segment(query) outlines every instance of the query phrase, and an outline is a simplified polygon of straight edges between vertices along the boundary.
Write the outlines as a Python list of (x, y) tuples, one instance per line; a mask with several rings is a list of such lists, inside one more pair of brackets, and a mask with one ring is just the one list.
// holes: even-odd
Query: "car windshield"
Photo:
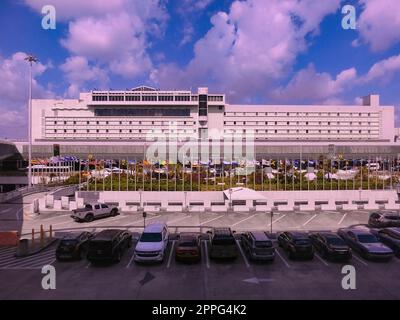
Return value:
[(359, 242), (364, 243), (374, 243), (378, 242), (377, 238), (374, 235), (370, 234), (360, 234), (362, 235), (358, 235), (357, 237), (359, 241)]
[(256, 241), (255, 244), (256, 247), (259, 248), (267, 248), (272, 247), (272, 242), (270, 241)]
[(345, 243), (341, 238), (335, 237), (329, 237), (328, 239), (327, 237), (327, 242), (329, 245), (340, 246), (344, 246), (345, 244)]
[(140, 239), (140, 242), (160, 242), (162, 241), (162, 237), (161, 233), (143, 233)]
[(297, 239), (293, 242), (297, 245), (310, 245), (310, 240), (308, 239)]
[(213, 245), (217, 245), (226, 246), (235, 245), (235, 241), (234, 238), (214, 238), (212, 242)]
[(92, 207), (90, 204), (86, 204), (85, 207), (86, 209), (90, 209), (91, 211)]

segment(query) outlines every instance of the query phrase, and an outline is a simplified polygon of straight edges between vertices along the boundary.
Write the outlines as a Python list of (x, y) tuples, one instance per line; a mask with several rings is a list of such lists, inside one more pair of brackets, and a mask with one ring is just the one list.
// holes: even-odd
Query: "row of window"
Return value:
[(54, 121), (54, 125), (71, 125), (69, 124), (76, 125), (89, 125), (93, 124), (100, 125), (110, 125), (108, 124), (115, 125), (168, 125), (176, 125), (180, 124), (187, 125), (194, 125), (197, 123), (194, 121), (185, 121), (170, 123), (171, 122), (155, 121), (102, 121), (80, 121), (72, 120), (74, 121), (69, 121), (63, 120), (65, 121)]
[[(261, 133), (307, 133), (305, 134), (312, 133), (329, 133), (342, 134), (351, 133), (349, 134), (355, 133), (362, 134), (362, 133), (366, 134), (366, 133), (370, 134), (372, 130), (298, 130), (300, 129), (294, 130), (257, 130), (259, 129), (255, 130), (237, 129), (239, 130), (224, 130), (224, 133), (244, 133), (248, 132)], [(378, 134), (378, 132), (374, 130), (373, 134), (374, 133)]]
[(379, 114), (375, 113), (350, 113), (346, 112), (342, 113), (332, 113), (310, 112), (312, 113), (304, 112), (250, 112), (224, 112), (225, 117), (226, 116), (280, 116), (315, 116), (322, 117), (320, 116), (350, 117), (354, 116), (365, 117), (376, 116)]
[(140, 129), (136, 130), (132, 129), (126, 130), (121, 129), (117, 130), (103, 129), (88, 129), (84, 130), (72, 129), (54, 129), (53, 132), (56, 133), (119, 133), (151, 133), (155, 133), (159, 132), (164, 133), (177, 133), (181, 132), (186, 133), (192, 133), (196, 132), (196, 129), (190, 130), (184, 130), (186, 129), (180, 130), (169, 129), (153, 130), (144, 130)]
[[(266, 122), (255, 121), (251, 122), (241, 121), (224, 121), (224, 125), (277, 125), (303, 125), (304, 122), (298, 122), (300, 121), (292, 122), (288, 122), (290, 121), (285, 122), (279, 121), (272, 122), (264, 121)], [(342, 122), (323, 122), (319, 121), (318, 123), (315, 121), (311, 121), (311, 125), (342, 125), (347, 125), (347, 123), (351, 125), (355, 124), (362, 125), (366, 125), (370, 126), (372, 122)], [(306, 121), (304, 125), (309, 125), (310, 122)], [(378, 123), (373, 123), (376, 124)]]
[[(154, 94), (142, 95), (128, 95), (130, 94), (125, 95), (121, 93), (122, 94), (112, 94), (108, 95), (104, 94), (92, 94), (92, 101), (163, 101), (161, 102), (170, 101), (182, 102), (189, 101), (198, 101), (198, 96), (182, 95), (158, 95)], [(223, 102), (223, 96), (219, 96), (212, 95), (208, 97), (208, 101), (213, 102)]]

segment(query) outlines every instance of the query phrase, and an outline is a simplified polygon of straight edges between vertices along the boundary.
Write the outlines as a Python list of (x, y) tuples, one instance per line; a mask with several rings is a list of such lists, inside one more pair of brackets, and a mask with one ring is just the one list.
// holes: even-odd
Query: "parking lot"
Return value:
[[(400, 299), (400, 284), (397, 280), (400, 260), (396, 258), (388, 262), (380, 263), (367, 261), (355, 254), (349, 263), (356, 268), (356, 290), (342, 290), (341, 281), (345, 275), (341, 273), (343, 264), (327, 261), (316, 254), (312, 261), (291, 261), (279, 247), (274, 263), (252, 263), (240, 252), (239, 258), (233, 261), (219, 262), (208, 259), (209, 242), (205, 233), (210, 227), (231, 227), (239, 235), (241, 231), (252, 230), (270, 231), (272, 226), (273, 233), (285, 230), (336, 230), (342, 227), (367, 223), (370, 212), (362, 210), (358, 211), (330, 211), (274, 213), (271, 218), (270, 213), (212, 213), (208, 212), (180, 213), (148, 213), (146, 220), (146, 225), (153, 222), (166, 222), (172, 234), (169, 243), (166, 258), (162, 264), (150, 265), (138, 265), (132, 260), (134, 246), (125, 253), (121, 263), (107, 266), (93, 266), (85, 260), (74, 262), (59, 262), (55, 260), (55, 245), (33, 256), (18, 259), (14, 256), (15, 248), (0, 248), (0, 299), (187, 299), (353, 299)], [(141, 213), (130, 213), (122, 212), (119, 216), (102, 219), (87, 223), (78, 223), (71, 220), (69, 212), (55, 212), (43, 213), (37, 216), (24, 213), (23, 209), (28, 200), (21, 204), (2, 205), (4, 228), (11, 231), (15, 222), (20, 231), (28, 237), (32, 229), (39, 230), (41, 224), (47, 231), (51, 225), (56, 234), (76, 228), (81, 228), (95, 232), (108, 228), (125, 228), (131, 231), (136, 240), (143, 227), (143, 218)], [(177, 263), (174, 258), (176, 241), (173, 234), (185, 231), (203, 232), (202, 251), (202, 261), (196, 264), (185, 264)], [(56, 290), (42, 290), (41, 283), (43, 276), (40, 269), (49, 263), (56, 268)]]
[[(276, 247), (277, 253), (274, 263), (251, 263), (241, 250), (238, 258), (233, 261), (217, 262), (208, 258), (209, 242), (204, 234), (202, 244), (202, 261), (196, 264), (184, 264), (176, 262), (174, 258), (175, 241), (172, 236), (168, 246), (167, 254), (162, 264), (136, 264), (133, 260), (134, 246), (125, 253), (122, 260), (119, 264), (100, 266), (91, 265), (87, 260), (72, 262), (59, 262), (54, 259), (55, 245), (34, 256), (25, 258), (14, 258), (12, 249), (0, 248), (0, 280), (1, 286), (0, 299), (170, 299), (308, 299), (400, 299), (400, 284), (397, 280), (400, 260), (395, 258), (388, 262), (375, 262), (367, 261), (355, 254), (349, 263), (356, 268), (356, 290), (342, 290), (341, 282), (344, 276), (341, 272), (343, 264), (328, 261), (315, 254), (313, 261), (290, 261), (282, 249)], [(41, 267), (46, 264), (52, 264), (56, 270), (56, 290), (43, 290), (41, 286), (42, 276)], [(133, 234), (136, 239), (138, 234)]]
[[(174, 231), (203, 231), (207, 227), (229, 227), (236, 231), (249, 230), (259, 230), (270, 231), (272, 226), (272, 231), (297, 230), (336, 230), (342, 227), (367, 223), (370, 212), (361, 210), (344, 212), (332, 211), (296, 212), (274, 213), (272, 217), (270, 213), (213, 213), (207, 212), (193, 213), (148, 213), (146, 219), (146, 224), (157, 222), (165, 222)], [(53, 230), (58, 230), (74, 228), (84, 228), (91, 231), (99, 230), (105, 227), (112, 227), (129, 228), (135, 231), (141, 230), (144, 224), (144, 220), (141, 213), (122, 213), (118, 216), (101, 219), (88, 223), (79, 223), (72, 220), (69, 213), (63, 212), (44, 213), (34, 218), (24, 219), (22, 227), (22, 234), (30, 234), (32, 229), (39, 230), (41, 224), (47, 231), (52, 226)]]

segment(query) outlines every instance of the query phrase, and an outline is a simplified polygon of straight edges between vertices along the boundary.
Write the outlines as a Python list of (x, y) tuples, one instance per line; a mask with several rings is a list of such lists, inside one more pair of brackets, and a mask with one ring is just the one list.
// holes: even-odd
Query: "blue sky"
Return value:
[[(0, 125), (0, 137), (26, 138), (26, 111), (28, 68), (22, 57), (27, 53), (34, 53), (41, 61), (34, 68), (34, 97), (78, 98), (79, 92), (98, 88), (126, 89), (145, 84), (167, 89), (189, 89), (207, 85), (211, 91), (226, 93), (229, 103), (360, 104), (359, 97), (371, 93), (380, 93), (382, 104), (400, 106), (400, 1), (394, 0), (199, 0), (85, 0), (2, 0), (0, 4), (0, 81), (3, 86), (0, 90), (0, 111), (4, 120)], [(341, 27), (342, 7), (347, 4), (355, 5), (358, 24), (356, 30), (345, 30)], [(42, 20), (41, 7), (50, 3), (56, 8), (56, 30), (44, 30), (41, 25)]]

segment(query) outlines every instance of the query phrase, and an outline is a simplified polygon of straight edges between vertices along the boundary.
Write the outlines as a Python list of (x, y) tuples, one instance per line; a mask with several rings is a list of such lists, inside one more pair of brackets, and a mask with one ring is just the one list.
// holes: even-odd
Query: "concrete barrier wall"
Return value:
[[(400, 208), (400, 204), (396, 203), (398, 196), (396, 190), (337, 190), (333, 191), (267, 191), (258, 193), (266, 198), (265, 203), (256, 205), (253, 200), (247, 200), (246, 205), (234, 206), (233, 211), (260, 211), (271, 210), (274, 206), (279, 211), (293, 211), (294, 209), (304, 211), (312, 211), (316, 209), (316, 203), (325, 202), (325, 204), (317, 205), (323, 210), (335, 210), (338, 208), (345, 210), (357, 210), (358, 208), (371, 209), (369, 210), (379, 209), (379, 205), (375, 202), (386, 202), (380, 205), (388, 209), (396, 209)], [(96, 193), (100, 202), (116, 203), (122, 210), (133, 211), (137, 211), (139, 207), (143, 207), (148, 211), (173, 211), (175, 207), (179, 211), (186, 206), (190, 209), (199, 211), (201, 208), (213, 211), (225, 211), (229, 205), (229, 201), (221, 191), (213, 192), (153, 192), (145, 191), (141, 193), (132, 191), (118, 192), (105, 191)], [(56, 210), (67, 209), (71, 210), (83, 207), (85, 202), (92, 202), (78, 196), (75, 201), (69, 201), (69, 197), (61, 197), (61, 200), (54, 200), (53, 195), (47, 195), (44, 199), (39, 199), (38, 203), (40, 210), (46, 207), (53, 208)], [(224, 205), (215, 205), (220, 202)], [(81, 193), (79, 194), (85, 197), (85, 194)], [(363, 201), (366, 204), (358, 204)]]

